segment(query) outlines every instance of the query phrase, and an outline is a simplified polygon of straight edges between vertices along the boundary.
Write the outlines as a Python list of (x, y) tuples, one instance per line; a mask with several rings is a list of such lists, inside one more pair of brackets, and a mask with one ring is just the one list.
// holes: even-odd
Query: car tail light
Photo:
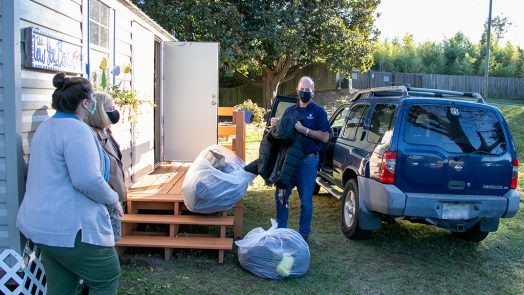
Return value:
[(394, 184), (395, 178), (395, 172), (396, 160), (397, 156), (396, 152), (389, 152), (389, 151), (384, 153), (384, 157), (383, 157), (380, 169), (379, 181), (382, 183), (387, 184)]
[(510, 185), (510, 189), (515, 189), (517, 188), (518, 178), (518, 173), (519, 163), (517, 159), (513, 159), (512, 162), (512, 177)]

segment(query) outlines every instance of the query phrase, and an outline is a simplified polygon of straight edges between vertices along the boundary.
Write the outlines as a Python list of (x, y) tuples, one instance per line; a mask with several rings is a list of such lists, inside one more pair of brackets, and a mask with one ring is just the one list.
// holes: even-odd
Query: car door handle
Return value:
[(365, 130), (363, 131), (362, 132), (361, 136), (360, 141), (363, 141), (366, 135), (366, 131)]

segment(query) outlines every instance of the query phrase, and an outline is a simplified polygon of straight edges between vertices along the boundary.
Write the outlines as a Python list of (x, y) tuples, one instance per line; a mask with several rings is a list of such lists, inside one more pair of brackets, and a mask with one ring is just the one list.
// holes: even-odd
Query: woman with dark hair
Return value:
[(52, 96), (52, 107), (57, 110), (56, 114), (39, 126), (32, 139), (29, 165), (25, 196), (18, 212), (17, 225), (21, 232), (41, 249), (47, 281), (47, 294), (76, 294), (80, 277), (90, 289), (90, 294), (116, 294), (120, 275), (119, 261), (114, 246), (114, 236), (108, 212), (107, 206), (114, 208), (121, 216), (123, 212), (117, 194), (104, 179), (103, 174), (109, 164), (108, 157), (94, 136), (90, 128), (82, 120), (97, 109), (91, 84), (87, 79), (79, 77), (66, 77), (64, 73), (57, 73), (53, 79), (53, 84), (56, 88)]

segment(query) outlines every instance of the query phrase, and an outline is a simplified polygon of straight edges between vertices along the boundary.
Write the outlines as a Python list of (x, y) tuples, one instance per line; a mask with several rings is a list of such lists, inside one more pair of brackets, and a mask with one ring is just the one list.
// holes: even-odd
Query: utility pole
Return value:
[(487, 98), (488, 94), (488, 90), (489, 72), (490, 51), (491, 28), (492, 10), (492, 0), (490, 0), (489, 3), (489, 15), (488, 19), (487, 36), (487, 48), (486, 53), (485, 72), (484, 76), (485, 80), (484, 83), (485, 83), (483, 92), (484, 98)]

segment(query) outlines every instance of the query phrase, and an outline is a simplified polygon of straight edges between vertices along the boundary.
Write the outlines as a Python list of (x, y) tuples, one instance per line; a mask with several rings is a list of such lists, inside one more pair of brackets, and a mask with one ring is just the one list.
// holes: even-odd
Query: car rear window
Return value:
[(413, 105), (409, 110), (407, 122), (407, 126), (404, 137), (406, 142), (412, 144), (437, 146), (449, 152), (458, 153), (481, 153), (498, 154), (503, 153), (506, 149), (506, 141), (502, 127), (495, 113), (491, 110), (469, 106), (429, 105)]

